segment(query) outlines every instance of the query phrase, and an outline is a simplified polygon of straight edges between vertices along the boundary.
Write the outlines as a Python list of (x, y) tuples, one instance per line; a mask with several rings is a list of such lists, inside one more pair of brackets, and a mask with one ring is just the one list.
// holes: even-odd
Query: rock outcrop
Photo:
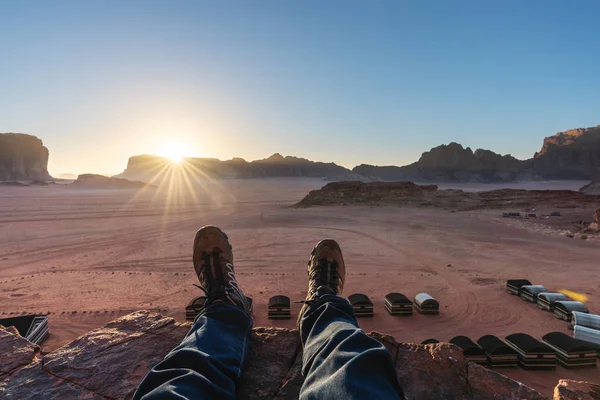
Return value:
[(154, 185), (137, 181), (131, 181), (127, 179), (110, 177), (94, 174), (83, 174), (78, 176), (76, 181), (72, 183), (76, 187), (100, 189), (136, 189), (148, 187), (157, 187)]
[(437, 185), (418, 185), (411, 182), (335, 182), (329, 183), (320, 189), (309, 192), (296, 206), (301, 207), (337, 205), (348, 205), (352, 204), (372, 206), (383, 205), (400, 206), (427, 207), (456, 210), (495, 209), (516, 209), (546, 206), (554, 208), (585, 207), (593, 207), (600, 203), (600, 196), (586, 195), (580, 192), (564, 190), (523, 190), (509, 189), (475, 192), (465, 192), (461, 190), (438, 190)]
[(527, 162), (518, 160), (510, 155), (500, 155), (488, 150), (479, 149), (474, 152), (468, 147), (466, 149), (456, 143), (451, 143), (446, 146), (440, 146), (424, 153), (414, 167), (418, 170), (418, 175), (428, 181), (464, 181), (487, 182), (512, 181), (516, 179), (521, 171), (527, 168)]
[(0, 381), (3, 376), (9, 374), (17, 369), (25, 366), (32, 362), (39, 351), (39, 347), (19, 335), (17, 330), (13, 327), (6, 328), (0, 325), (0, 354), (2, 354), (2, 361), (0, 364)]
[(521, 177), (527, 178), (527, 171), (532, 162), (519, 160), (509, 155), (500, 155), (488, 150), (478, 149), (474, 152), (468, 147), (464, 149), (462, 145), (453, 142), (447, 145), (441, 145), (423, 153), (418, 161), (410, 165), (403, 167), (386, 166), (382, 167), (363, 165), (353, 168), (354, 172), (375, 180), (409, 180), (425, 182), (506, 182), (517, 180)]
[(585, 194), (594, 195), (600, 195), (600, 181), (595, 181), (597, 182), (592, 182), (586, 185), (579, 189), (579, 191)]
[(0, 181), (46, 181), (52, 179), (47, 170), (49, 152), (40, 139), (31, 135), (15, 133), (0, 134)]
[(306, 159), (289, 156), (284, 157), (277, 153), (265, 159), (248, 162), (240, 157), (225, 161), (209, 158), (185, 158), (178, 165), (167, 158), (150, 155), (135, 156), (129, 159), (126, 170), (117, 177), (132, 179), (148, 182), (158, 182), (166, 175), (164, 171), (174, 168), (179, 169), (192, 178), (226, 179), (231, 178), (245, 179), (250, 178), (305, 177), (332, 179), (336, 180), (357, 177), (349, 170), (333, 163), (314, 162)]
[(526, 160), (519, 160), (509, 155), (500, 155), (488, 150), (479, 149), (473, 152), (469, 147), (465, 148), (456, 142), (435, 147), (423, 154), (417, 162), (404, 167), (361, 165), (354, 168), (352, 171), (373, 180), (410, 180), (424, 182), (508, 182), (522, 180), (549, 179), (600, 179), (600, 126), (596, 127), (576, 129), (558, 133), (545, 139), (541, 151), (535, 154), (533, 158)]
[(588, 229), (593, 230), (591, 231), (599, 232), (600, 230), (600, 208), (598, 208), (594, 210), (592, 221), (589, 226)]
[(595, 179), (600, 177), (600, 126), (595, 127), (575, 129), (557, 133), (553, 136), (545, 138), (542, 149), (534, 155), (533, 162), (534, 170), (542, 177), (548, 179)]
[(554, 396), (553, 400), (600, 400), (600, 385), (585, 382), (563, 379), (561, 379), (556, 387), (554, 391)]
[[(173, 348), (179, 343), (190, 327), (190, 323), (179, 323), (171, 318), (140, 310), (109, 323), (44, 356), (31, 356), (38, 348), (14, 333), (0, 328), (0, 351), (5, 355), (7, 351), (20, 353), (16, 366), (7, 372), (0, 372), (0, 397), (8, 399), (38, 398), (61, 399), (130, 399), (143, 376)], [(505, 399), (540, 400), (545, 398), (534, 390), (493, 371), (466, 361), (459, 348), (447, 343), (424, 345), (397, 343), (392, 337), (374, 332), (370, 335), (384, 344), (392, 354), (400, 382), (408, 399), (470, 399), (474, 400)], [(252, 346), (249, 361), (239, 387), (238, 399), (297, 399), (303, 382), (301, 373), (302, 353), (297, 331), (278, 328), (255, 328), (252, 333)], [(565, 388), (583, 393), (587, 390), (580, 383), (567, 385), (562, 382), (561, 393), (566, 393)], [(559, 397), (564, 400), (575, 397)]]

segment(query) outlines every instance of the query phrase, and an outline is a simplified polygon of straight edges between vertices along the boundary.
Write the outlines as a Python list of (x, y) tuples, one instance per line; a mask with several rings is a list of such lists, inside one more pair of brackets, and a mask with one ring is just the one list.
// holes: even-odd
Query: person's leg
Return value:
[(226, 235), (216, 227), (205, 227), (198, 231), (194, 244), (194, 266), (201, 284), (206, 293), (205, 307), (196, 318), (192, 328), (180, 344), (147, 374), (134, 394), (133, 399), (155, 400), (160, 399), (236, 399), (236, 386), (249, 351), (252, 322), (248, 301), (235, 280), (232, 250)]
[(382, 344), (368, 336), (359, 328), (351, 306), (348, 301), (338, 296), (343, 290), (345, 267), (340, 248), (335, 241), (327, 240), (319, 243), (312, 252), (309, 264), (309, 290), (305, 304), (299, 316), (299, 329), (304, 350), (303, 359), (303, 372), (305, 379), (300, 395), (300, 399), (405, 399), (396, 375), (394, 362), (390, 354)]

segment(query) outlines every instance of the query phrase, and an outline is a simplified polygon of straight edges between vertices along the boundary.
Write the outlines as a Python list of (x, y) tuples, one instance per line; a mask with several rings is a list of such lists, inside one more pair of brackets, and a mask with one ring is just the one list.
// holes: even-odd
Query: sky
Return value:
[(541, 148), (543, 138), (562, 130), (600, 125), (600, 3), (596, 0), (410, 1), (318, 0), (288, 1), (74, 0), (0, 0), (0, 132), (22, 132), (38, 136), (50, 150), (50, 173), (120, 173), (131, 156), (139, 154), (179, 155), (200, 157), (260, 159), (276, 152), (352, 167), (359, 164), (404, 165), (415, 161), (429, 148), (454, 141), (473, 148), (484, 148), (526, 159)]

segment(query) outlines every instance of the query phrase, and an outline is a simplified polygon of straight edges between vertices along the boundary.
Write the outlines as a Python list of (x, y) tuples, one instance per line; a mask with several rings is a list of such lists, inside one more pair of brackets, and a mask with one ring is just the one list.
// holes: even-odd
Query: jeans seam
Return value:
[(240, 368), (236, 378), (238, 381), (241, 377), (243, 369), (243, 367), (242, 363), (246, 354), (246, 347), (248, 342), (249, 332), (252, 328), (252, 324), (250, 320), (250, 323), (247, 328), (245, 332), (244, 339), (242, 346), (242, 351), (239, 362)]

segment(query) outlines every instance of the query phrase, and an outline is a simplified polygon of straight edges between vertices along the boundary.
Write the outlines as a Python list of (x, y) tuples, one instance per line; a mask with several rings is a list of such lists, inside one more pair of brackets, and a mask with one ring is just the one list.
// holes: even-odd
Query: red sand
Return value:
[[(300, 304), (294, 304), (292, 320), (275, 322), (266, 319), (266, 304), (270, 295), (287, 294), (294, 300), (304, 299), (307, 284), (306, 265), (310, 250), (319, 239), (330, 236), (341, 243), (347, 265), (346, 295), (363, 291), (375, 302), (375, 318), (359, 320), (365, 331), (376, 330), (394, 335), (398, 340), (420, 342), (431, 337), (444, 341), (462, 333), (476, 340), (484, 334), (494, 334), (502, 338), (511, 333), (526, 332), (538, 338), (551, 331), (568, 332), (566, 323), (504, 292), (505, 279), (525, 278), (551, 289), (565, 288), (589, 295), (589, 310), (600, 312), (598, 259), (600, 255), (599, 241), (576, 240), (529, 231), (522, 226), (503, 225), (495, 212), (450, 213), (446, 211), (387, 207), (320, 207), (301, 209), (286, 207), (300, 200), (310, 190), (322, 186), (325, 182), (308, 179), (232, 181), (187, 187), (131, 190), (89, 190), (59, 185), (51, 187), (0, 188), (0, 315), (50, 312), (50, 337), (42, 347), (47, 352), (122, 314), (138, 309), (160, 308), (161, 312), (183, 320), (185, 306), (192, 297), (200, 295), (191, 263), (191, 250), (194, 231), (206, 223), (222, 226), (232, 241), (240, 285), (254, 300), (255, 325), (294, 327)], [(441, 302), (441, 316), (390, 317), (383, 308), (383, 295), (396, 290), (411, 297), (425, 290)], [(500, 371), (549, 395), (560, 377), (600, 383), (598, 370), (569, 371), (558, 367), (555, 372), (529, 372), (518, 369)]]

